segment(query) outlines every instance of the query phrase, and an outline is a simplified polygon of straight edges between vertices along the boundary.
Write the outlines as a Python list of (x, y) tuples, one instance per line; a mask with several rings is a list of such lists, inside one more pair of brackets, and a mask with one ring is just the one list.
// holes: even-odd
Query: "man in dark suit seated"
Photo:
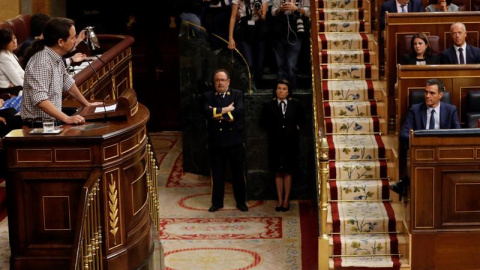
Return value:
[(224, 207), (224, 193), (227, 168), (229, 164), (232, 177), (232, 185), (237, 209), (244, 212), (249, 210), (246, 204), (246, 190), (244, 172), (244, 141), (243, 137), (244, 117), (244, 96), (242, 91), (229, 88), (230, 78), (228, 72), (223, 69), (219, 69), (214, 74), (214, 80), (215, 90), (208, 91), (203, 95), (204, 99), (204, 105), (203, 110), (208, 121), (209, 145), (212, 179), (212, 204), (208, 211), (215, 212)]
[(385, 30), (386, 18), (385, 12), (393, 13), (399, 13), (418, 12), (422, 12), (426, 11), (421, 0), (389, 0), (384, 2), (381, 6), (380, 21), (381, 29), (379, 30)]
[(409, 184), (409, 179), (408, 174), (405, 173), (406, 169), (406, 153), (409, 146), (409, 134), (410, 130), (434, 129), (459, 129), (460, 125), (458, 115), (457, 108), (453, 105), (446, 103), (440, 101), (443, 96), (445, 90), (442, 81), (437, 79), (431, 79), (426, 82), (425, 93), (425, 102), (411, 105), (401, 129), (400, 136), (400, 142), (399, 147), (401, 153), (399, 159), (399, 167), (400, 174), (404, 174), (397, 183), (391, 185), (390, 188), (401, 195), (405, 195)]
[(480, 64), (480, 49), (476, 47), (467, 44), (466, 41), (467, 34), (465, 24), (458, 22), (451, 24), (450, 31), (451, 35), (454, 45), (451, 47), (443, 51), (441, 55), (441, 63), (446, 64)]

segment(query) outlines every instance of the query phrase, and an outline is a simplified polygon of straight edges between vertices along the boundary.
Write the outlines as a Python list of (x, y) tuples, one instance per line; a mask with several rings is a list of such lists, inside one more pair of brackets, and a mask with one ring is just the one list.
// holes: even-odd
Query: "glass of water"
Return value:
[(54, 130), (54, 118), (43, 118), (42, 122), (43, 124), (43, 131), (46, 133), (55, 131)]

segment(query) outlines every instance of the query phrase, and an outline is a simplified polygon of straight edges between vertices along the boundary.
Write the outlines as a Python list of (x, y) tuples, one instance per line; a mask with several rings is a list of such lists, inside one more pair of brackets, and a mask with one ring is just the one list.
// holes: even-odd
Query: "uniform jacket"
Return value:
[[(243, 143), (244, 113), (245, 109), (244, 104), (244, 96), (242, 91), (230, 88), (223, 98), (219, 93), (214, 90), (203, 93), (204, 100), (203, 111), (208, 120), (209, 140), (210, 145), (214, 146), (225, 147), (232, 146), (238, 144)], [(221, 112), (222, 108), (229, 106), (233, 101), (235, 109), (231, 112), (222, 115)]]

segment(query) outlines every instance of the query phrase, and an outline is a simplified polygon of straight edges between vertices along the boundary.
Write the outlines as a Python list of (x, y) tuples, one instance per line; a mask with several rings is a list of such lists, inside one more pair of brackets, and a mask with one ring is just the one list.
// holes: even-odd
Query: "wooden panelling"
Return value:
[(442, 222), (441, 227), (446, 227), (453, 226), (457, 227), (468, 226), (480, 226), (480, 200), (478, 199), (480, 192), (480, 171), (444, 171), (442, 174), (442, 196), (444, 203), (442, 206)]
[(92, 160), (90, 149), (91, 148), (80, 148), (76, 149), (55, 149), (55, 161), (58, 162), (91, 162)]
[[(410, 156), (411, 193), (410, 208), (413, 214), (410, 218), (411, 248), (412, 252), (410, 263), (411, 269), (420, 270), (464, 270), (477, 269), (480, 264), (477, 247), (480, 240), (480, 202), (479, 198), (480, 190), (480, 160), (477, 155), (480, 145), (477, 134), (468, 133), (476, 130), (462, 131), (456, 130), (450, 134), (427, 134), (415, 136), (414, 131), (410, 135), (410, 153), (415, 153)], [(432, 151), (438, 154), (435, 158), (431, 159), (417, 153), (425, 153)]]
[(413, 194), (416, 207), (413, 209), (415, 223), (413, 227), (414, 230), (421, 229), (430, 229), (434, 228), (434, 169), (433, 167), (416, 167), (414, 173), (414, 181), (412, 185)]
[(456, 149), (448, 148), (439, 148), (438, 151), (438, 159), (441, 160), (471, 160), (475, 158), (474, 153), (475, 148), (471, 147), (473, 148), (454, 148)]

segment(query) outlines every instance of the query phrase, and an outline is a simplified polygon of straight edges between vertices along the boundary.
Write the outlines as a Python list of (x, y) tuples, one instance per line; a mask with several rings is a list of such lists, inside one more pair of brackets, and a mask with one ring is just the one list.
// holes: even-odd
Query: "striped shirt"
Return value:
[(25, 71), (23, 98), (21, 113), (22, 119), (44, 117), (50, 117), (37, 105), (44, 100), (48, 100), (59, 110), (61, 110), (62, 104), (62, 92), (70, 89), (75, 83), (74, 79), (67, 73), (61, 56), (48, 47), (44, 47), (46, 48), (34, 54), (27, 64)]

